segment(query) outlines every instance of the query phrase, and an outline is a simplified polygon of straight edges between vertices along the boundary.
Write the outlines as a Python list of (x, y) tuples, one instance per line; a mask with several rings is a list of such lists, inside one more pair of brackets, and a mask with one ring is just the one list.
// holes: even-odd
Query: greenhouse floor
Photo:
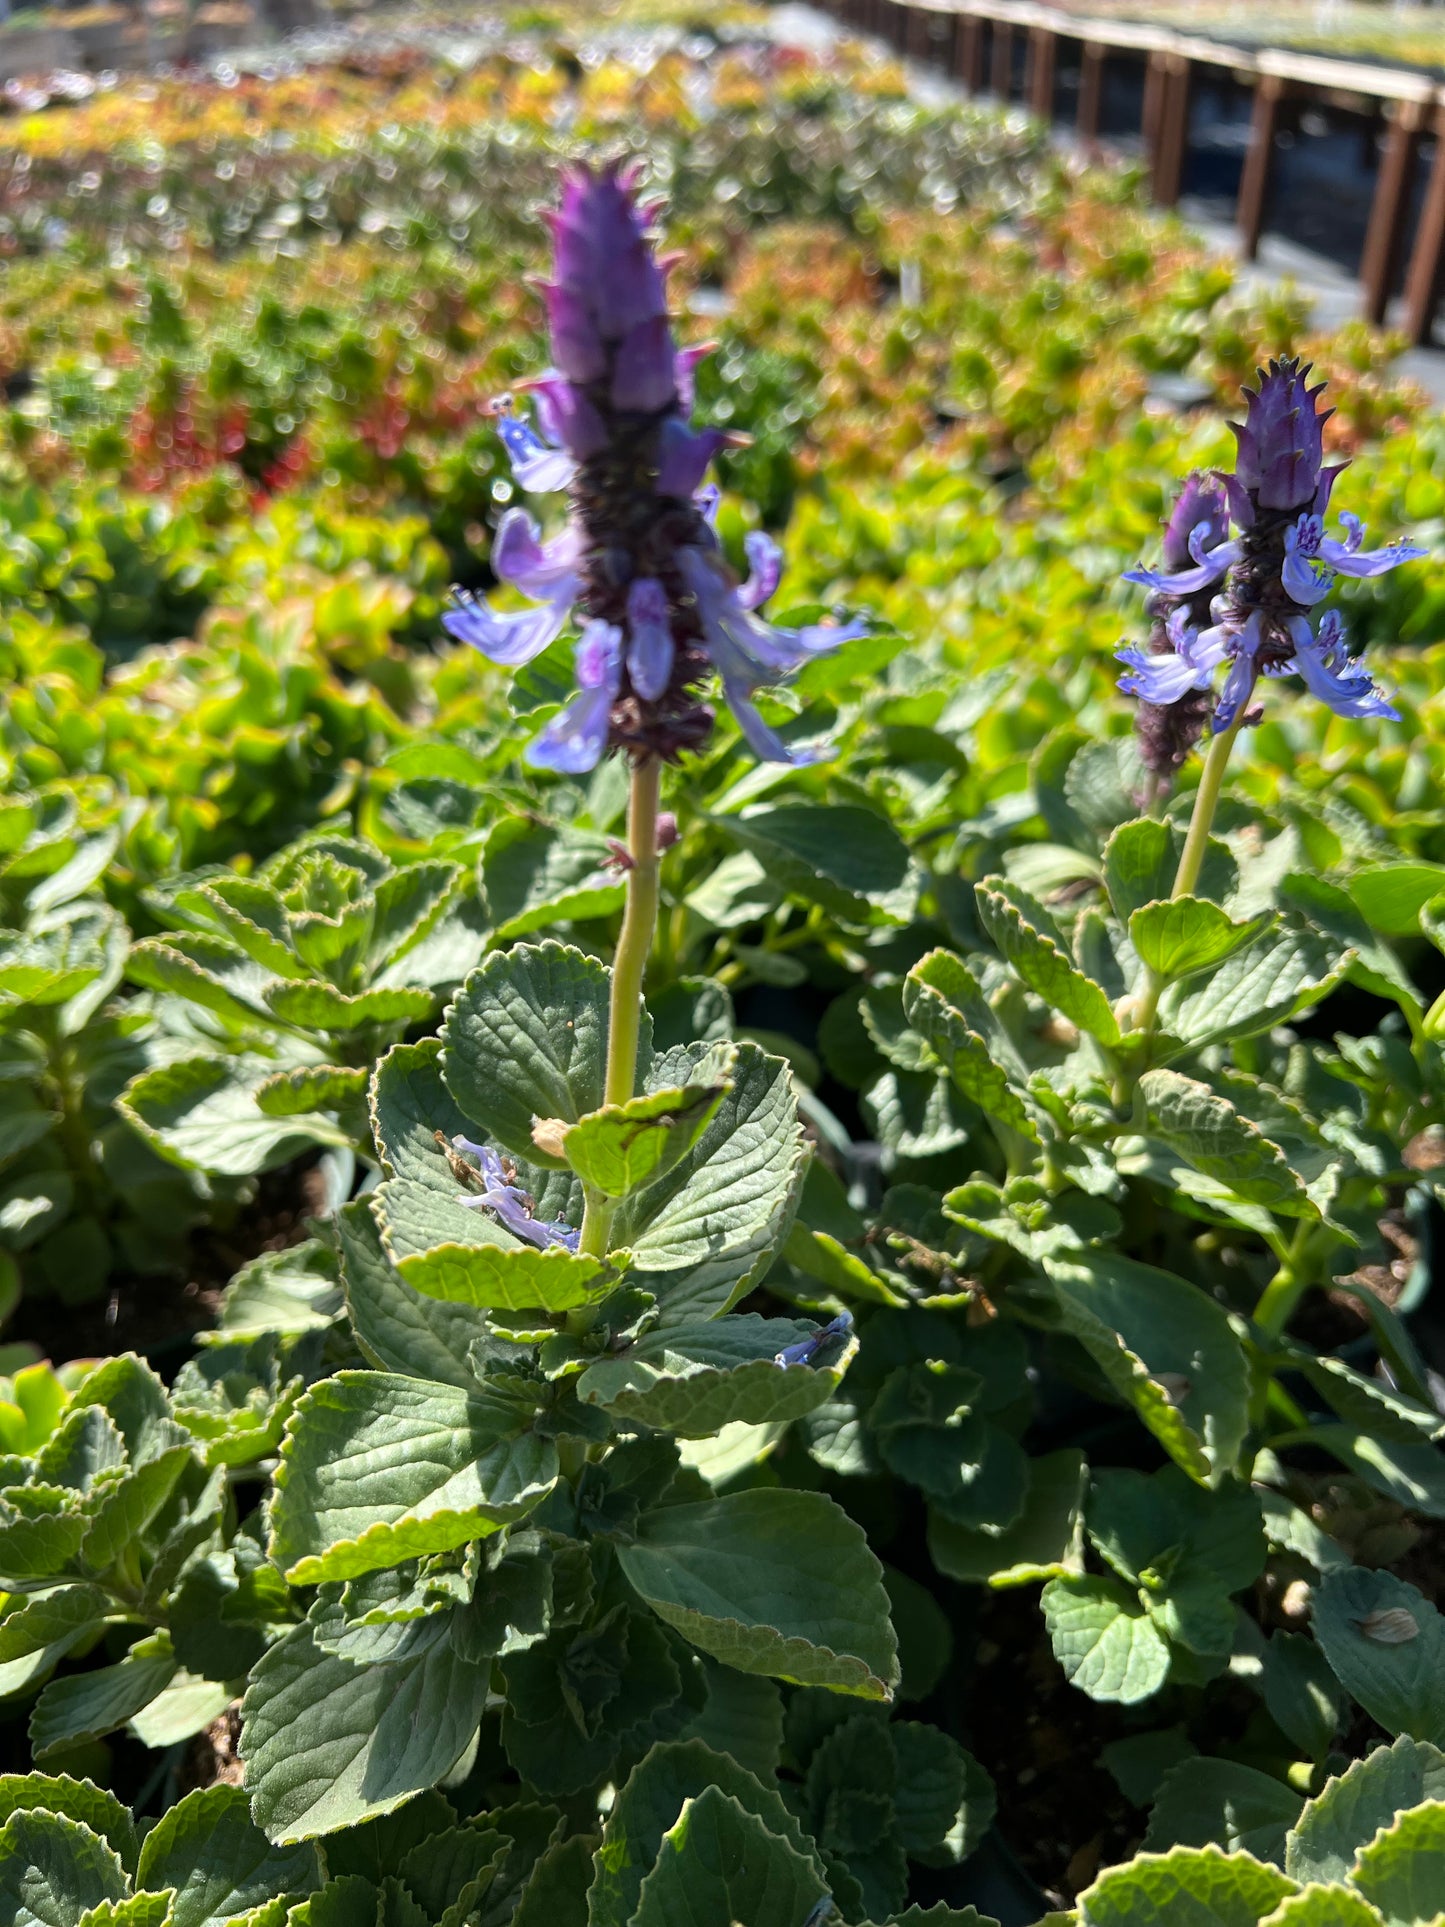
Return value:
[[(1335, 328), (1357, 317), (1360, 304), (1359, 282), (1330, 259), (1282, 235), (1265, 233), (1255, 262), (1240, 262), (1240, 282), (1245, 290), (1288, 281), (1305, 291), (1314, 301), (1317, 321), (1322, 328)], [(776, 37), (807, 47), (824, 48), (845, 35), (838, 22), (816, 7), (791, 1), (773, 10)], [(1219, 253), (1238, 259), (1238, 233), (1232, 222), (1222, 216), (1217, 204), (1186, 196), (1180, 203), (1179, 214)], [(1445, 407), (1445, 348), (1424, 347), (1405, 350), (1398, 366)], [(921, 101), (956, 102), (967, 98), (965, 89), (933, 71), (906, 62), (915, 93)], [(1066, 146), (1071, 139), (1066, 130), (1055, 130), (1055, 137)], [(891, 47), (886, 50), (890, 61), (899, 58)]]

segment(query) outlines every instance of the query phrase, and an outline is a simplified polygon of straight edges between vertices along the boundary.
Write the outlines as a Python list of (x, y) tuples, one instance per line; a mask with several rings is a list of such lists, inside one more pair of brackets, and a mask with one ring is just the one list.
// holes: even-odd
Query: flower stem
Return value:
[(1246, 703), (1240, 702), (1232, 723), (1221, 733), (1212, 738), (1195, 801), (1189, 829), (1172, 892), (1173, 899), (1193, 894), (1199, 880), (1230, 754), (1243, 722)]
[[(1229, 727), (1212, 737), (1195, 799), (1190, 824), (1171, 893), (1172, 900), (1193, 894), (1199, 881), (1222, 788), (1227, 763), (1244, 718), (1246, 704), (1241, 702)], [(1139, 1002), (1135, 1028), (1146, 1033), (1153, 1030), (1164, 983), (1150, 970)]]
[(609, 1105), (627, 1102), (634, 1094), (639, 1040), (643, 975), (655, 933), (659, 899), (659, 858), (657, 835), (661, 764), (656, 756), (647, 756), (635, 765), (631, 781), (628, 827), (628, 848), (633, 868), (629, 869), (626, 908), (612, 974), (605, 1100)]
[[(633, 764), (629, 799), (627, 895), (622, 927), (612, 969), (604, 1100), (609, 1105), (623, 1104), (634, 1095), (640, 1034), (643, 977), (657, 926), (660, 866), (657, 833), (662, 762), (650, 754)], [(604, 1256), (616, 1202), (590, 1190), (587, 1196), (579, 1246), (582, 1253)]]

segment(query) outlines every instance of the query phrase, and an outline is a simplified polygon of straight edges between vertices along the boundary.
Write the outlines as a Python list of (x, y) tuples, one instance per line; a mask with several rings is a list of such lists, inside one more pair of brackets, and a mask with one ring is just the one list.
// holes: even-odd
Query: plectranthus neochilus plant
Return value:
[[(1403, 541), (1367, 551), (1359, 518), (1343, 513), (1344, 539), (1326, 534), (1324, 519), (1343, 464), (1324, 466), (1322, 430), (1331, 412), (1316, 406), (1324, 385), (1308, 386), (1309, 366), (1287, 358), (1272, 362), (1246, 394), (1246, 421), (1230, 424), (1239, 445), (1234, 473), (1187, 480), (1165, 532), (1164, 568), (1130, 570), (1124, 578), (1149, 589), (1156, 626), (1149, 650), (1122, 647), (1117, 654), (1127, 668), (1118, 686), (1143, 702), (1138, 733), (1144, 760), (1156, 782), (1184, 760), (1208, 721), (1212, 736), (1173, 895), (1190, 895), (1198, 881), (1229, 755), (1241, 727), (1263, 713), (1254, 699), (1260, 680), (1295, 674), (1340, 716), (1395, 718), (1397, 713), (1363, 666), (1346, 648), (1342, 617), (1333, 607), (1311, 620), (1339, 577), (1376, 577), (1426, 552)], [(1142, 1028), (1152, 1026), (1159, 988), (1151, 979), (1138, 1010)], [(1216, 702), (1212, 696), (1219, 669), (1227, 671)]]
[[(751, 575), (738, 583), (712, 525), (718, 490), (703, 483), (708, 464), (729, 438), (716, 428), (692, 426), (693, 370), (702, 350), (676, 348), (666, 301), (665, 263), (655, 255), (634, 169), (573, 167), (564, 175), (561, 208), (550, 217), (555, 242), (553, 279), (544, 288), (554, 367), (533, 384), (541, 435), (503, 406), (500, 428), (518, 480), (525, 488), (568, 491), (571, 510), (562, 531), (547, 541), (525, 510), (510, 509), (499, 524), (491, 561), (498, 577), (538, 605), (521, 613), (500, 613), (483, 600), (463, 596), (444, 619), (451, 634), (502, 666), (521, 667), (549, 647), (575, 615), (581, 628), (574, 661), (580, 692), (549, 722), (527, 751), (532, 763), (572, 774), (589, 770), (611, 749), (631, 758), (626, 911), (614, 965), (606, 1102), (624, 1104), (634, 1095), (640, 985), (658, 914), (660, 766), (707, 739), (714, 720), (702, 687), (715, 673), (749, 746), (763, 759), (806, 763), (824, 752), (815, 746), (790, 747), (756, 710), (753, 694), (860, 632), (856, 625), (771, 626), (756, 613), (778, 585), (782, 558), (775, 542), (759, 531), (747, 538)], [(601, 1252), (609, 1212), (599, 1199), (581, 1228), (581, 1250)]]
[[(556, 448), (509, 424), (520, 473), (572, 487), (573, 520), (546, 552), (526, 517), (503, 524), (499, 573), (521, 552), (541, 557), (552, 599), (520, 618), (466, 604), (451, 625), (500, 659), (523, 661), (561, 633), (573, 600), (582, 608), (578, 695), (533, 750), (565, 772), (619, 749), (632, 759), (626, 909), (613, 965), (560, 940), (492, 947), (456, 991), (438, 1036), (390, 1049), (367, 1091), (381, 1181), (337, 1212), (337, 1247), (362, 1369), (338, 1369), (299, 1392), (281, 1445), (267, 1520), (269, 1558), (290, 1585), (287, 1628), (250, 1670), (240, 1745), (255, 1822), (284, 1847), (365, 1825), (430, 1789), (475, 1778), (503, 1811), (544, 1801), (546, 1862), (515, 1916), (539, 1921), (587, 1914), (596, 1839), (613, 1811), (630, 1889), (595, 1921), (675, 1920), (708, 1874), (785, 1884), (780, 1927), (796, 1927), (827, 1893), (847, 1920), (882, 1919), (906, 1902), (907, 1856), (959, 1860), (982, 1811), (978, 1772), (957, 1742), (921, 1743), (953, 1792), (923, 1824), (880, 1800), (852, 1853), (884, 1860), (885, 1887), (816, 1857), (778, 1791), (785, 1686), (880, 1704), (903, 1688), (887, 1589), (862, 1527), (819, 1490), (715, 1491), (684, 1448), (806, 1417), (831, 1399), (858, 1349), (849, 1314), (830, 1302), (826, 1321), (735, 1310), (771, 1271), (795, 1223), (810, 1155), (787, 1062), (708, 1018), (708, 1036), (664, 1044), (641, 995), (659, 898), (658, 774), (711, 727), (697, 685), (713, 667), (743, 692), (842, 631), (783, 637), (749, 611), (776, 574), (774, 551), (755, 544), (758, 596), (738, 591), (694, 493), (717, 438), (686, 423), (661, 282), (628, 182), (611, 170), (568, 176), (549, 302), (557, 370), (539, 389)], [(477, 1907), (477, 1867), (509, 1851), (479, 1827), (458, 1859), (471, 1899), (453, 1905), (433, 1882), (423, 1912), (440, 1922)], [(693, 1859), (674, 1874), (679, 1839), (639, 1854), (635, 1815), (662, 1814), (664, 1834), (687, 1809)], [(744, 1766), (704, 1742), (741, 1719), (760, 1728)], [(708, 1901), (709, 1917), (763, 1922), (756, 1899), (729, 1891)], [(897, 1784), (910, 1782), (920, 1743), (898, 1723)], [(854, 1738), (873, 1755), (895, 1744), (871, 1715)], [(658, 1855), (667, 1862), (651, 1902), (638, 1895)]]

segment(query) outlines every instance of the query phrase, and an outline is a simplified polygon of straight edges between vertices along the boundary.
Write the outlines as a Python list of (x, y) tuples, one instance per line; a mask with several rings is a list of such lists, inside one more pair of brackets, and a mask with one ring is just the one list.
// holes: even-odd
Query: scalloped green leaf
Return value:
[(1033, 1142), (1039, 1141), (1036, 1127), (1022, 1095), (1012, 1082), (1008, 1068), (994, 1058), (987, 1040), (995, 1031), (979, 985), (965, 964), (951, 952), (939, 948), (927, 954), (909, 973), (903, 985), (903, 1008), (909, 1024), (924, 1037), (956, 1087), (990, 1117)]
[(346, 1034), (368, 1025), (398, 1025), (422, 1021), (433, 1013), (437, 1001), (430, 989), (398, 987), (372, 989), (349, 995), (321, 981), (290, 981), (271, 984), (264, 993), (267, 1006), (280, 1020), (298, 1027)]
[[(483, 1825), (471, 1824), (436, 1833), (401, 1856), (397, 1863), (401, 1879), (430, 1920), (442, 1927), (460, 1927), (475, 1914), (480, 1897), (488, 1890), (508, 1852), (509, 1844), (503, 1835)], [(579, 1844), (588, 1847), (586, 1836), (575, 1836)]]
[(1443, 1911), (1438, 1904), (1445, 1896), (1445, 1802), (1435, 1801), (1402, 1814), (1360, 1850), (1351, 1878), (1355, 1887), (1380, 1910), (1391, 1927), (1433, 1927)]
[[(995, 1917), (983, 1915), (972, 1904), (956, 1909), (941, 1901), (927, 1907), (915, 1904), (901, 1912), (892, 1914), (882, 1927), (1000, 1927)], [(876, 1923), (865, 1923), (863, 1927), (876, 1927)]]
[[(103, 1902), (85, 1912), (80, 1918), (79, 1927), (169, 1927), (172, 1895), (166, 1890), (156, 1893), (138, 1893), (118, 1902)], [(270, 1923), (257, 1920), (254, 1927), (271, 1927)]]
[(1274, 920), (1268, 913), (1240, 922), (1231, 918), (1216, 904), (1204, 898), (1181, 896), (1147, 903), (1134, 910), (1127, 921), (1131, 940), (1140, 959), (1165, 984), (1174, 984), (1203, 970), (1215, 968), (1264, 933)]
[(343, 1371), (309, 1389), (288, 1424), (271, 1507), (271, 1552), (293, 1585), (352, 1577), (432, 1552), (449, 1551), (524, 1517), (550, 1490), (559, 1474), (555, 1446), (526, 1429), (530, 1413), (495, 1393), (465, 1393), (451, 1386), (370, 1371)]
[(123, 1901), (129, 1891), (125, 1871), (113, 1848), (80, 1820), (39, 1808), (14, 1811), (0, 1830), (0, 1916), (17, 1927), (78, 1927), (82, 1915), (90, 1908)]
[[(670, 1171), (622, 1201), (612, 1228), (613, 1247), (633, 1252), (632, 1282), (663, 1300), (665, 1322), (718, 1315), (759, 1279), (791, 1230), (808, 1158), (788, 1064), (746, 1042), (739, 1046), (732, 1084), (695, 1144)], [(665, 1088), (687, 1085), (699, 1064), (709, 1062), (712, 1046), (688, 1045), (662, 1054), (653, 1066), (654, 1082)]]
[(1382, 1915), (1361, 1896), (1343, 1887), (1327, 1887), (1311, 1884), (1296, 1894), (1288, 1896), (1260, 1923), (1260, 1927), (1387, 1927)]
[(995, 1817), (997, 1802), (992, 1780), (972, 1755), (940, 1729), (920, 1722), (892, 1722), (886, 1730), (897, 1759), (898, 1776), (893, 1798), (896, 1839), (909, 1857), (929, 1867), (959, 1865), (977, 1849)]
[(173, 1889), (172, 1927), (217, 1927), (280, 1895), (299, 1899), (318, 1888), (320, 1880), (314, 1849), (274, 1846), (252, 1819), (248, 1794), (240, 1787), (218, 1784), (191, 1792), (167, 1810), (146, 1835), (140, 1854), (138, 1885), (150, 1890)]
[(816, 1328), (793, 1321), (734, 1314), (715, 1320), (697, 1320), (648, 1331), (635, 1344), (588, 1367), (576, 1381), (577, 1396), (618, 1416), (687, 1438), (708, 1439), (731, 1423), (761, 1424), (800, 1418), (827, 1401), (836, 1389), (857, 1345), (852, 1340), (826, 1365), (778, 1366), (774, 1356), (785, 1346), (812, 1335)]
[(117, 1108), (163, 1158), (186, 1168), (204, 1170), (228, 1176), (252, 1176), (286, 1162), (317, 1143), (344, 1147), (350, 1139), (332, 1120), (317, 1112), (277, 1119), (264, 1114), (257, 1105), (254, 1088), (274, 1068), (263, 1059), (196, 1056), (158, 1066), (135, 1077), (117, 1102)]
[(601, 1300), (617, 1287), (618, 1273), (603, 1259), (575, 1254), (557, 1245), (544, 1250), (528, 1246), (504, 1248), (500, 1245), (468, 1246), (449, 1243), (397, 1257), (397, 1268), (408, 1285), (429, 1298), (491, 1310), (538, 1310), (552, 1317)]
[(1124, 1865), (1109, 1869), (1078, 1899), (1079, 1927), (1185, 1927), (1252, 1927), (1295, 1888), (1288, 1876), (1244, 1853), (1223, 1853), (1216, 1845), (1199, 1848), (1178, 1847), (1165, 1854), (1144, 1853)]
[(1119, 825), (1110, 836), (1102, 854), (1104, 882), (1115, 916), (1124, 924), (1135, 910), (1153, 901), (1169, 898), (1178, 870), (1178, 848), (1171, 824), (1162, 818), (1146, 817)]
[(329, 1065), (301, 1067), (277, 1072), (263, 1080), (255, 1089), (256, 1107), (268, 1117), (291, 1117), (323, 1108), (352, 1110), (365, 1101), (370, 1075), (366, 1069)]
[(129, 1470), (92, 1510), (92, 1521), (81, 1547), (82, 1558), (94, 1571), (107, 1571), (162, 1510), (194, 1458), (191, 1441), (182, 1426), (168, 1427), (173, 1443)]
[(1202, 1174), (1225, 1186), (1235, 1197), (1286, 1216), (1317, 1218), (1320, 1212), (1281, 1149), (1225, 1099), (1200, 1082), (1165, 1068), (1145, 1072), (1136, 1087), (1143, 1106), (1142, 1128)]
[(199, 933), (141, 940), (130, 950), (125, 973), (134, 984), (179, 998), (216, 1014), (235, 1030), (250, 1031), (265, 1027), (267, 1007), (262, 996), (274, 979), (272, 973), (254, 963), (236, 945)]
[(398, 1266), (405, 1257), (420, 1257), (444, 1245), (508, 1253), (521, 1249), (521, 1243), (489, 1213), (466, 1205), (460, 1179), (453, 1176), (439, 1155), (438, 1171), (426, 1182), (404, 1177), (384, 1180), (370, 1195), (370, 1203), (389, 1257)]
[(749, 1927), (798, 1927), (828, 1890), (813, 1863), (718, 1786), (687, 1799), (680, 1815), (662, 1840), (657, 1861), (642, 1883), (633, 1927), (675, 1927), (684, 1918), (700, 1927), (730, 1927), (733, 1922), (746, 1921)]
[(433, 1037), (414, 1044), (396, 1044), (385, 1053), (372, 1074), (369, 1101), (374, 1136), (386, 1173), (426, 1183), (435, 1183), (439, 1157), (437, 1132), (449, 1143), (458, 1135), (470, 1137), (477, 1127), (457, 1105), (441, 1076), (441, 1040)]
[(541, 1855), (528, 1876), (512, 1916), (512, 1927), (587, 1927), (586, 1894), (591, 1875), (591, 1841), (587, 1836), (578, 1835), (553, 1843)]
[(167, 1686), (178, 1668), (167, 1634), (159, 1633), (137, 1641), (125, 1658), (116, 1664), (49, 1682), (31, 1710), (29, 1729), (32, 1751), (37, 1759), (63, 1748), (101, 1738), (129, 1722)]
[[(60, 1640), (72, 1641), (86, 1631), (98, 1627), (114, 1610), (114, 1599), (102, 1588), (82, 1582), (35, 1595), (12, 1594), (9, 1608), (0, 1619), (0, 1666), (38, 1651)], [(6, 1810), (4, 1792), (0, 1790), (0, 1813)], [(85, 1813), (77, 1813), (75, 1817), (88, 1818)], [(70, 1812), (69, 1807), (53, 1809)]]
[[(602, 964), (572, 947), (551, 940), (492, 954), (468, 977), (443, 1023), (441, 1071), (448, 1090), (462, 1111), (509, 1152), (560, 1169), (564, 1160), (539, 1152), (531, 1136), (534, 1118), (557, 1119), (570, 1124), (603, 1106), (610, 978)], [(651, 1056), (650, 1026), (644, 1017), (638, 1073), (644, 1075)]]
[(899, 1680), (896, 1646), (880, 1567), (859, 1527), (832, 1501), (817, 1493), (758, 1488), (695, 1504), (664, 1507), (642, 1515), (634, 1543), (620, 1547), (617, 1558), (627, 1579), (658, 1615), (704, 1651), (735, 1669), (886, 1701)]
[(1161, 1004), (1164, 1029), (1193, 1048), (1249, 1037), (1289, 1021), (1320, 1000), (1341, 976), (1350, 955), (1305, 925), (1288, 921), (1226, 958), (1205, 983), (1181, 986), (1167, 992)]
[(1250, 1382), (1248, 1361), (1222, 1307), (1196, 1287), (1173, 1274), (1110, 1253), (1090, 1251), (1044, 1264), (1064, 1325), (1090, 1353), (1117, 1394), (1132, 1405), (1175, 1462), (1198, 1481), (1217, 1484), (1232, 1472), (1247, 1426)]
[(929, 1557), (941, 1572), (957, 1580), (1001, 1588), (1082, 1573), (1084, 1560), (1084, 1499), (1088, 1484), (1088, 1468), (1082, 1452), (1068, 1448), (1031, 1460), (1024, 1511), (1001, 1535), (962, 1527), (931, 1507), (928, 1520)]
[(33, 1772), (0, 1775), (0, 1821), (8, 1821), (13, 1813), (38, 1810), (59, 1814), (81, 1823), (110, 1845), (128, 1872), (136, 1868), (140, 1844), (132, 1814), (111, 1791), (99, 1787), (89, 1780)]
[(1169, 1646), (1140, 1602), (1136, 1591), (1110, 1576), (1074, 1575), (1048, 1581), (1040, 1598), (1053, 1650), (1070, 1682), (1095, 1699), (1134, 1705), (1152, 1696), (1163, 1686), (1170, 1667)]
[(10, 1487), (0, 1497), (0, 1571), (14, 1579), (58, 1576), (78, 1552), (90, 1525), (89, 1515), (79, 1506), (77, 1494), (67, 1488), (38, 1484)]
[(490, 1669), (461, 1658), (447, 1634), (447, 1615), (436, 1615), (410, 1625), (403, 1647), (385, 1664), (360, 1665), (319, 1651), (308, 1624), (296, 1628), (267, 1650), (252, 1672), (242, 1704), (242, 1751), (254, 1817), (268, 1839), (280, 1845), (303, 1841), (386, 1814), (442, 1780), (461, 1759), (478, 1728), (488, 1693)]
[(364, 1355), (386, 1370), (469, 1390), (476, 1383), (465, 1362), (467, 1350), (476, 1335), (477, 1320), (471, 1309), (425, 1298), (409, 1288), (383, 1248), (379, 1227), (365, 1197), (343, 1206), (336, 1218), (342, 1277), (353, 1330)]
[(625, 1103), (592, 1112), (567, 1129), (563, 1141), (565, 1161), (578, 1176), (606, 1196), (621, 1199), (663, 1176), (685, 1157), (714, 1116), (732, 1082), (727, 1074), (735, 1055), (735, 1046), (711, 1047), (715, 1071), (713, 1079), (670, 1089), (652, 1090)]
[(782, 1691), (775, 1682), (763, 1676), (744, 1674), (702, 1655), (701, 1663), (706, 1684), (706, 1702), (681, 1737), (698, 1740), (717, 1753), (725, 1754), (766, 1785), (774, 1780), (780, 1763), (783, 1734)]
[[(463, 875), (457, 864), (438, 860), (424, 860), (408, 865), (377, 883), (373, 891), (374, 913), (366, 957), (374, 970), (384, 969), (395, 980), (398, 962), (438, 924)], [(423, 986), (432, 980), (422, 977), (415, 980)]]
[(177, 894), (177, 907), (187, 914), (199, 916), (214, 924), (256, 964), (272, 975), (284, 978), (310, 978), (311, 970), (298, 956), (291, 941), (284, 903), (276, 890), (258, 879), (225, 872)]
[(980, 918), (992, 941), (1021, 978), (1038, 996), (1107, 1046), (1117, 1044), (1121, 1032), (1105, 992), (1073, 965), (1047, 912), (1026, 893), (1000, 876), (990, 876), (974, 887)]
[(608, 838), (566, 827), (558, 829), (506, 814), (489, 829), (479, 869), (495, 941), (509, 941), (563, 922), (611, 916), (624, 905), (625, 885)]
[(916, 905), (919, 881), (907, 848), (894, 826), (877, 811), (854, 804), (797, 803), (758, 804), (735, 816), (716, 818), (716, 824), (760, 860), (769, 876), (791, 895), (817, 904), (844, 923), (856, 927), (908, 921)]
[(588, 1898), (588, 1927), (627, 1927), (635, 1916), (644, 1878), (657, 1862), (664, 1839), (688, 1800), (715, 1786), (758, 1819), (771, 1835), (786, 1841), (823, 1879), (826, 1871), (816, 1850), (774, 1786), (763, 1784), (735, 1760), (695, 1739), (658, 1743), (631, 1772), (606, 1817)]
[(319, 1239), (309, 1239), (280, 1251), (263, 1253), (236, 1272), (222, 1294), (219, 1327), (226, 1337), (242, 1341), (271, 1332), (297, 1335), (333, 1324), (344, 1308), (335, 1252)]
[(1403, 1734), (1390, 1745), (1379, 1747), (1326, 1782), (1320, 1793), (1308, 1802), (1286, 1841), (1285, 1869), (1298, 1881), (1334, 1882), (1346, 1879), (1359, 1851), (1400, 1813), (1428, 1801), (1445, 1800), (1445, 1750)]

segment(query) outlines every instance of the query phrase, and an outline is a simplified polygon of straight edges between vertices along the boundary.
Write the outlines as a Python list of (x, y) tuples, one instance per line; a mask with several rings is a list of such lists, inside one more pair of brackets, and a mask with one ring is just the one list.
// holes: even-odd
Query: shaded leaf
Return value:
[(344, 1371), (313, 1386), (299, 1404), (288, 1426), (271, 1509), (271, 1552), (293, 1584), (348, 1577), (466, 1544), (524, 1516), (548, 1492), (558, 1476), (555, 1446), (525, 1429), (529, 1414), (496, 1394), (467, 1394), (448, 1386), (376, 1372)]
[(855, 1522), (821, 1494), (760, 1488), (697, 1504), (663, 1507), (640, 1518), (636, 1542), (619, 1548), (618, 1560), (627, 1579), (660, 1616), (703, 1650), (736, 1669), (886, 1700), (898, 1680), (896, 1646), (878, 1564)]

